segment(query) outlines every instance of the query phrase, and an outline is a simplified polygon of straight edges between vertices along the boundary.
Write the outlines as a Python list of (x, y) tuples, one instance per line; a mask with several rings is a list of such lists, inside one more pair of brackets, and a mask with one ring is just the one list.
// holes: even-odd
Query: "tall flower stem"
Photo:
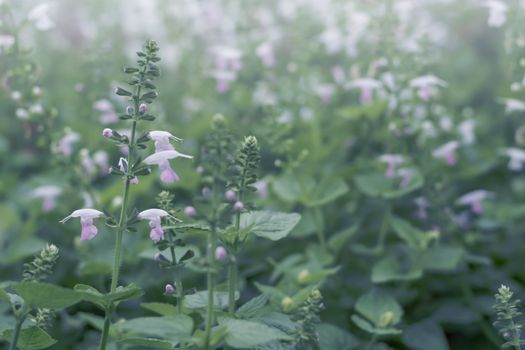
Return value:
[(214, 317), (214, 299), (215, 277), (215, 251), (217, 247), (217, 241), (216, 224), (217, 223), (213, 222), (209, 236), (208, 245), (208, 257), (207, 255), (208, 263), (207, 283), (208, 291), (207, 311), (206, 315), (205, 336), (205, 344), (204, 349), (208, 350), (210, 346), (211, 330), (213, 325)]
[(17, 318), (17, 319), (14, 331), (10, 345), (10, 350), (16, 350), (18, 341), (20, 335), (21, 327), (25, 319), (25, 316)]
[[(120, 213), (115, 240), (114, 260), (110, 290), (110, 294), (115, 293), (118, 283), (121, 262), (122, 248), (122, 242), (123, 234), (125, 229), (124, 224), (126, 219), (127, 207), (131, 179), (130, 175), (126, 175), (122, 199), (123, 197)], [(112, 314), (115, 306), (111, 305), (105, 309), (105, 316), (103, 330), (100, 345), (100, 350), (105, 350), (106, 348), (109, 332)], [(128, 169), (126, 169), (126, 174), (133, 165), (133, 159), (135, 147), (136, 129), (137, 121), (133, 119), (132, 128), (129, 145), (128, 144), (129, 150), (127, 160)], [(139, 83), (133, 96), (134, 106), (134, 115), (136, 116), (138, 112), (140, 100), (141, 87)], [(146, 66), (142, 71), (140, 80), (143, 81), (146, 70)]]

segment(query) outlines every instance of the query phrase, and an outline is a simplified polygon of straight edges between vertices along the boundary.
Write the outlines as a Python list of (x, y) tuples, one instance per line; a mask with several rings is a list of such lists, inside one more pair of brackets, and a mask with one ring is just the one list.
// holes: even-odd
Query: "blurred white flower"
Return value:
[(322, 102), (326, 104), (329, 103), (333, 95), (336, 91), (336, 89), (334, 85), (330, 84), (319, 84), (315, 86), (314, 85), (314, 90), (317, 95), (318, 95)]
[(456, 151), (459, 147), (459, 142), (457, 141), (450, 141), (435, 149), (433, 152), (433, 157), (445, 160), (449, 166), (453, 166), (457, 163), (456, 152)]
[(220, 70), (231, 70), (235, 72), (240, 70), (242, 66), (241, 57), (242, 59), (242, 52), (236, 48), (227, 46), (216, 46), (211, 49), (214, 60), (215, 66)]
[(51, 29), (56, 25), (49, 16), (50, 9), (53, 4), (49, 2), (45, 2), (36, 6), (29, 12), (28, 16), (28, 20), (32, 22), (37, 30), (46, 31)]
[(396, 154), (384, 154), (379, 157), (379, 161), (387, 164), (387, 168), (384, 174), (386, 178), (390, 178), (395, 176), (396, 174), (396, 167), (404, 161), (404, 157), (402, 155)]
[(377, 80), (369, 78), (358, 78), (360, 79), (355, 79), (349, 82), (346, 86), (347, 89), (357, 88), (361, 90), (360, 99), (361, 104), (367, 104), (372, 100), (374, 91), (378, 90), (382, 87), (382, 83)]
[(80, 137), (81, 136), (77, 133), (73, 131), (67, 131), (65, 135), (61, 138), (55, 146), (55, 152), (63, 155), (67, 157), (71, 156), (73, 152), (73, 147), (75, 143), (79, 141)]
[(467, 145), (472, 144), (475, 142), (475, 135), (474, 130), (476, 126), (476, 121), (473, 119), (469, 119), (462, 121), (458, 126), (458, 131), (461, 136), (461, 139), (462, 143)]
[(484, 190), (477, 190), (465, 194), (457, 199), (457, 203), (460, 205), (468, 205), (474, 213), (480, 215), (483, 210), (482, 205), (482, 201), (487, 198), (492, 196), (494, 193)]
[(216, 88), (217, 92), (222, 93), (223, 93), (229, 90), (231, 82), (235, 80), (237, 75), (233, 72), (224, 70), (216, 70), (211, 73), (211, 75), (216, 81)]
[(0, 48), (5, 49), (11, 47), (15, 42), (15, 37), (11, 35), (7, 34), (0, 34)]
[(508, 165), (508, 169), (514, 171), (520, 171), (522, 170), (525, 163), (525, 151), (517, 148), (508, 148), (503, 150), (503, 153), (510, 158)]
[(40, 198), (43, 200), (42, 205), (42, 209), (46, 212), (53, 210), (56, 206), (56, 198), (62, 193), (62, 189), (60, 187), (53, 185), (46, 185), (35, 188), (32, 192), (32, 196), (36, 198)]
[(506, 13), (508, 9), (507, 5), (503, 2), (498, 0), (489, 0), (484, 2), (484, 6), (488, 8), (489, 12), (488, 25), (492, 27), (501, 27), (506, 21)]
[(118, 117), (117, 113), (115, 111), (113, 106), (109, 100), (105, 99), (101, 99), (96, 101), (93, 103), (93, 109), (101, 113), (99, 120), (104, 125), (117, 122), (119, 120)]
[(501, 100), (505, 105), (505, 113), (509, 114), (514, 112), (518, 112), (525, 111), (525, 102), (515, 99), (507, 98), (505, 99), (501, 99)]
[(437, 94), (437, 87), (446, 87), (448, 84), (444, 81), (433, 75), (424, 75), (411, 80), (409, 84), (411, 87), (417, 89), (418, 96), (424, 101), (428, 101)]
[(275, 56), (273, 46), (270, 42), (263, 42), (263, 43), (258, 46), (257, 45), (256, 51), (255, 49), (256, 54), (262, 62), (264, 66), (269, 67), (271, 67), (275, 65)]

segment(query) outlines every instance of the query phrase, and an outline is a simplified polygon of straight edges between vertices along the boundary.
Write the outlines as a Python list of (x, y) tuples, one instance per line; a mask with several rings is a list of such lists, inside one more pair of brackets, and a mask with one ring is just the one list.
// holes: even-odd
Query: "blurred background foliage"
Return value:
[[(80, 282), (107, 289), (113, 246), (112, 232), (101, 226), (98, 239), (80, 243), (76, 227), (57, 224), (73, 208), (94, 206), (111, 210), (118, 204), (121, 183), (107, 176), (107, 165), (116, 163), (120, 154), (100, 137), (103, 127), (119, 128), (116, 116), (124, 111), (125, 103), (110, 92), (124, 77), (121, 70), (147, 38), (155, 39), (161, 48), (162, 77), (158, 80), (159, 102), (154, 106), (161, 128), (185, 139), (181, 152), (197, 155), (215, 113), (223, 114), (239, 143), (246, 134), (258, 136), (262, 152), (261, 187), (254, 201), (258, 207), (303, 213), (300, 223), (287, 239), (276, 244), (262, 240), (246, 248), (240, 259), (244, 301), (257, 294), (256, 281), (292, 296), (308, 285), (320, 285), (326, 308), (322, 313), (321, 349), (364, 348), (368, 338), (364, 324), (373, 324), (373, 318), (353, 322), (358, 314), (367, 317), (366, 301), (355, 302), (370, 290), (382, 290), (405, 310), (395, 326), (404, 333), (381, 337), (376, 349), (493, 349), (503, 342), (492, 328), (492, 295), (499, 284), (507, 283), (521, 296), (525, 285), (523, 225), (525, 190), (522, 167), (524, 95), (524, 5), (521, 1), (311, 0), (245, 0), (51, 1), (0, 1), (0, 72), (2, 83), (0, 98), (0, 263), (2, 280), (19, 280), (23, 263), (50, 241), (62, 250), (53, 282), (70, 287)], [(157, 268), (145, 231), (125, 237), (124, 280), (136, 283), (147, 291), (142, 301), (162, 300), (163, 286), (171, 277)], [(61, 313), (51, 333), (61, 341), (60, 348), (86, 349), (98, 339), (81, 313), (93, 310), (82, 304)], [(170, 187), (179, 209), (191, 204), (201, 188), (196, 163), (177, 163), (181, 181)], [(152, 175), (135, 187), (132, 199), (138, 208), (153, 207), (155, 197), (163, 188)], [(55, 185), (61, 191), (47, 211), (36, 188)], [(148, 313), (135, 302), (123, 304), (118, 312), (126, 318)], [(184, 275), (185, 286), (203, 286), (202, 274)], [(391, 160), (383, 155), (401, 155), (394, 177), (387, 175)], [(482, 208), (462, 196), (480, 190)], [(280, 308), (279, 293), (266, 290)], [(448, 152), (439, 147), (451, 142)]]

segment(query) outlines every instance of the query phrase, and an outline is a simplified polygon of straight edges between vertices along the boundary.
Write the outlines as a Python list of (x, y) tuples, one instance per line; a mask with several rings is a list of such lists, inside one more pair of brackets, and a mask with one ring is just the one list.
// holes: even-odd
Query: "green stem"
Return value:
[(231, 256), (229, 265), (228, 274), (228, 291), (229, 295), (228, 310), (229, 315), (233, 316), (235, 309), (235, 296), (237, 280), (237, 263), (235, 257)]
[(212, 228), (209, 236), (208, 249), (208, 270), (207, 277), (208, 293), (207, 312), (206, 316), (205, 337), (205, 344), (204, 349), (207, 350), (209, 349), (211, 336), (211, 329), (213, 325), (214, 317), (214, 298), (215, 276), (215, 251), (217, 246), (215, 217), (212, 224)]
[(313, 210), (315, 224), (316, 228), (316, 232), (317, 236), (322, 252), (327, 252), (326, 237), (325, 239), (323, 220), (323, 215), (320, 207), (314, 207)]
[(375, 334), (374, 334), (371, 339), (370, 341), (367, 345), (366, 350), (368, 350), (372, 349), (372, 346), (376, 343), (378, 336)]
[(21, 327), (25, 319), (25, 315), (24, 317), (17, 318), (17, 319), (13, 335), (10, 346), (10, 350), (16, 350), (18, 341), (20, 335)]

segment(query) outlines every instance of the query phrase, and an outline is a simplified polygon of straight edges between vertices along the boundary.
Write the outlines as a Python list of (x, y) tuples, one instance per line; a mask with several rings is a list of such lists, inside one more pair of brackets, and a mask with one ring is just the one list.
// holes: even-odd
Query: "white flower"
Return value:
[(477, 190), (465, 194), (457, 199), (457, 203), (460, 205), (466, 205), (470, 206), (472, 211), (477, 214), (481, 214), (483, 210), (482, 207), (482, 202), (485, 198), (490, 197), (494, 194), (493, 193), (485, 190)]
[(149, 220), (149, 225), (151, 229), (150, 233), (150, 237), (155, 243), (163, 239), (164, 239), (164, 232), (161, 225), (161, 217), (169, 216), (169, 213), (161, 209), (148, 209), (143, 211), (139, 213), (137, 217), (142, 220)]
[(62, 193), (62, 189), (60, 187), (53, 185), (44, 185), (46, 186), (41, 186), (34, 189), (31, 194), (34, 197), (43, 199), (42, 208), (46, 213), (52, 210), (56, 207), (56, 198)]
[(525, 102), (516, 99), (512, 99), (508, 98), (506, 99), (502, 99), (502, 103), (503, 101), (505, 105), (505, 113), (509, 114), (515, 112), (520, 112), (525, 111)]
[(55, 24), (49, 16), (49, 12), (52, 4), (50, 3), (42, 3), (33, 8), (29, 13), (28, 16), (29, 21), (33, 22), (36, 28), (41, 31), (46, 31), (53, 28)]
[(384, 175), (388, 178), (394, 177), (396, 174), (396, 167), (404, 161), (404, 157), (402, 155), (396, 154), (384, 154), (379, 157), (379, 161), (387, 164), (387, 168)]
[(15, 37), (11, 35), (5, 34), (0, 34), (0, 48), (8, 48), (12, 46), (15, 42)]
[(506, 22), (506, 18), (507, 6), (504, 2), (496, 0), (489, 0), (484, 2), (484, 6), (488, 8), (489, 12), (488, 25), (492, 27), (500, 27)]
[(366, 104), (371, 101), (373, 96), (373, 92), (383, 87), (381, 81), (369, 78), (360, 78), (358, 79), (354, 79), (344, 86), (348, 89), (357, 88), (361, 90), (360, 101), (362, 104)]
[(103, 212), (93, 209), (87, 208), (83, 209), (76, 210), (66, 217), (59, 222), (64, 223), (72, 218), (80, 217), (80, 221), (82, 226), (81, 236), (81, 240), (91, 240), (97, 235), (98, 231), (97, 227), (93, 223), (94, 219), (104, 215)]
[(436, 95), (437, 91), (437, 87), (446, 87), (448, 84), (444, 81), (440, 79), (433, 75), (424, 75), (411, 80), (409, 86), (418, 90), (418, 95), (422, 100), (427, 101), (431, 98)]
[(523, 166), (525, 162), (525, 151), (517, 148), (508, 148), (504, 150), (504, 154), (511, 158), (510, 159), (508, 165), (508, 169), (514, 171), (519, 171), (523, 169)]
[(151, 140), (152, 139), (155, 143), (155, 152), (157, 152), (169, 150), (174, 150), (174, 148), (169, 141), (173, 140), (179, 142), (183, 141), (181, 139), (174, 136), (170, 133), (166, 131), (151, 131), (148, 133)]
[(472, 119), (468, 119), (461, 122), (458, 126), (458, 130), (461, 136), (462, 140), (463, 143), (468, 145), (469, 144), (473, 144), (475, 140), (475, 137), (474, 130), (476, 126), (476, 121)]
[(436, 158), (446, 159), (448, 165), (451, 166), (455, 165), (457, 161), (456, 156), (456, 151), (459, 147), (459, 142), (457, 141), (450, 141), (439, 147), (433, 151), (433, 156)]
[(167, 150), (165, 151), (157, 152), (151, 155), (144, 159), (144, 163), (150, 165), (158, 165), (161, 172), (160, 177), (161, 181), (168, 183), (179, 180), (179, 177), (176, 173), (171, 167), (169, 161), (170, 159), (174, 159), (180, 157), (189, 159), (193, 159), (192, 156), (180, 153), (175, 150)]

